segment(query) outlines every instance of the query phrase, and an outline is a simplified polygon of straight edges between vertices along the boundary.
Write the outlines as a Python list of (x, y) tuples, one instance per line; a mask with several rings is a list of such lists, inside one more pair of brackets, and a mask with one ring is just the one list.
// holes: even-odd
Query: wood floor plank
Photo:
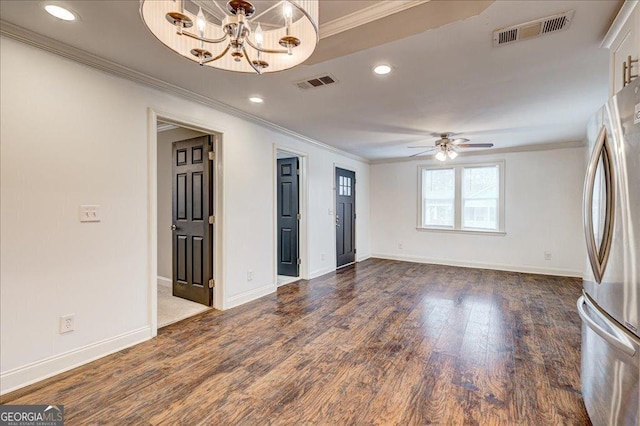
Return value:
[(581, 282), (576, 279), (371, 259), (309, 281), (300, 281), (280, 288), (273, 294), (225, 312), (212, 310), (160, 330), (157, 338), (2, 397), (0, 402), (12, 404), (52, 403), (65, 405), (66, 424), (142, 424), (317, 425), (351, 424), (382, 425), (464, 424), (475, 425), (590, 425), (580, 393), (580, 322), (574, 302), (580, 296)]

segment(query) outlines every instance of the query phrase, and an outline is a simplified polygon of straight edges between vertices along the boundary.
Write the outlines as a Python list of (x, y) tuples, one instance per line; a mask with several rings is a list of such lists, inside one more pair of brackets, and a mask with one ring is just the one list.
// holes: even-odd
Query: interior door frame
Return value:
[(157, 179), (158, 175), (157, 164), (158, 149), (157, 130), (157, 121), (166, 122), (214, 136), (213, 149), (215, 153), (212, 175), (214, 182), (211, 188), (213, 192), (215, 222), (213, 226), (213, 264), (214, 272), (213, 277), (215, 284), (213, 291), (213, 307), (222, 311), (225, 291), (224, 272), (224, 231), (223, 222), (224, 218), (223, 165), (223, 136), (226, 128), (217, 124), (204, 123), (192, 118), (171, 112), (158, 110), (150, 107), (147, 112), (147, 131), (148, 135), (147, 154), (147, 181), (148, 198), (147, 202), (148, 220), (148, 257), (147, 261), (148, 291), (148, 320), (151, 326), (152, 337), (156, 336), (158, 328), (157, 309), (157, 265), (158, 261), (157, 242)]
[[(358, 202), (357, 195), (359, 191), (357, 190), (358, 172), (355, 167), (346, 165), (341, 163), (335, 163), (334, 161), (332, 170), (333, 188), (333, 223), (335, 224), (336, 220), (337, 202), (337, 191), (338, 183), (336, 180), (336, 169), (338, 168), (354, 172), (355, 180), (354, 188), (355, 194), (354, 198), (356, 219), (354, 220), (355, 224), (354, 231), (354, 242), (355, 246), (354, 248), (355, 252), (354, 263), (358, 263), (358, 251), (357, 253), (358, 245), (357, 234), (358, 222), (357, 218)], [(334, 269), (338, 270), (337, 259), (337, 236), (334, 226), (333, 233), (333, 249)], [(340, 268), (351, 265), (352, 264), (340, 266)]]
[(277, 267), (278, 265), (277, 256), (278, 245), (277, 241), (278, 235), (277, 212), (277, 159), (278, 151), (285, 152), (293, 156), (297, 156), (299, 160), (299, 180), (298, 184), (299, 192), (299, 212), (301, 216), (299, 223), (299, 257), (301, 260), (299, 271), (299, 279), (309, 279), (308, 227), (308, 202), (308, 174), (307, 170), (308, 164), (308, 154), (282, 145), (278, 145), (273, 143), (273, 186), (273, 273), (274, 286), (277, 288)]

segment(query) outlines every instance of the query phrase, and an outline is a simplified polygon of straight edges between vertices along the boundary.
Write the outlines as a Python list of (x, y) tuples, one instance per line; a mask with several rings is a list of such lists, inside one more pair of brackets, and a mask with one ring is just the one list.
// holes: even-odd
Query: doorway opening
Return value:
[(208, 152), (213, 151), (215, 136), (167, 122), (158, 120), (157, 127), (157, 327), (160, 328), (211, 309), (213, 289), (208, 288), (213, 282), (213, 271), (214, 247), (212, 223), (208, 218), (213, 216), (215, 163), (209, 160)]
[(355, 171), (344, 169), (339, 167), (335, 167), (335, 186), (336, 196), (335, 200), (336, 206), (336, 267), (339, 268), (350, 265), (355, 263), (356, 253), (356, 227), (355, 223), (356, 219), (356, 178)]
[(307, 205), (306, 176), (306, 154), (300, 153), (283, 148), (275, 147), (275, 242), (275, 272), (276, 277), (275, 281), (277, 286), (287, 285), (307, 276), (306, 254), (306, 209)]

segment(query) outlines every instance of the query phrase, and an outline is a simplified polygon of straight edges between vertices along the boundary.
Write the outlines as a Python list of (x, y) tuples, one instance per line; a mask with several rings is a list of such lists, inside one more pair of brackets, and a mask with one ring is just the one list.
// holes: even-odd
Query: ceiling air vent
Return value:
[(308, 89), (320, 87), (337, 83), (337, 79), (333, 76), (329, 74), (325, 74), (323, 75), (307, 79), (293, 83), (299, 88), (302, 89)]
[(536, 37), (550, 33), (560, 31), (568, 28), (573, 16), (574, 10), (563, 13), (508, 27), (494, 31), (493, 36), (493, 45), (498, 46)]

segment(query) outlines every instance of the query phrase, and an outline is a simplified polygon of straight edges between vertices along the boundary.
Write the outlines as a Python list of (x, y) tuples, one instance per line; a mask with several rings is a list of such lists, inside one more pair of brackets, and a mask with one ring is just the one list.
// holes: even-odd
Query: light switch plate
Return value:
[(79, 216), (80, 222), (101, 222), (100, 213), (100, 205), (81, 205), (79, 211)]

